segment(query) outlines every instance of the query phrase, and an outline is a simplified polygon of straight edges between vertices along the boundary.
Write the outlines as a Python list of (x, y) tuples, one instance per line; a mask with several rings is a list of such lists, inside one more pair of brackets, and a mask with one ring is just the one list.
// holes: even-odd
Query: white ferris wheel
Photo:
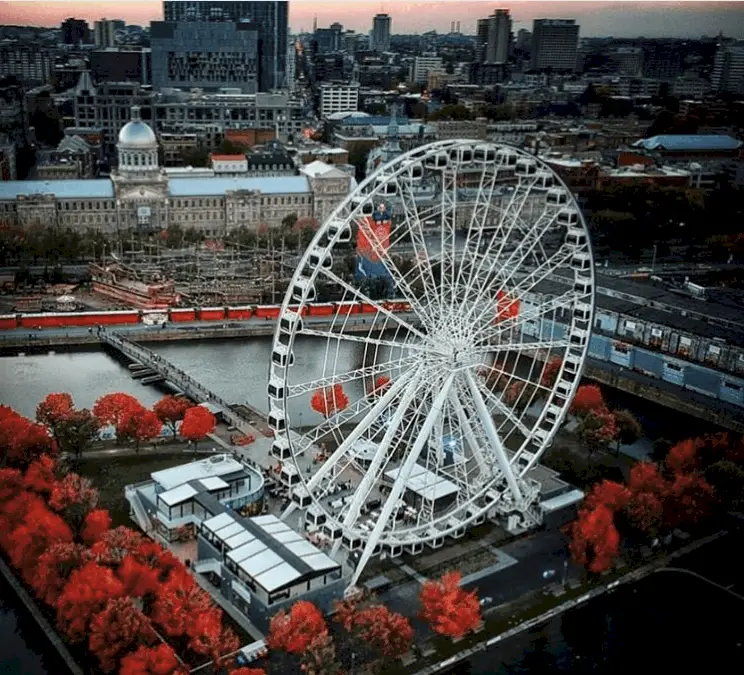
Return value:
[[(594, 304), (594, 266), (586, 225), (571, 192), (543, 161), (519, 149), (499, 144), (454, 139), (417, 148), (386, 164), (356, 188), (321, 226), (299, 263), (283, 303), (273, 345), (269, 384), (269, 426), (276, 432), (271, 452), (281, 463), (281, 479), (290, 486), (292, 502), (282, 517), (296, 517), (322, 532), (335, 554), (346, 555), (354, 567), (353, 585), (372, 557), (416, 554), (462, 536), (467, 528), (493, 517), (514, 532), (541, 523), (536, 465), (561, 423), (578, 385), (589, 342)], [(336, 301), (321, 302), (329, 292)]]

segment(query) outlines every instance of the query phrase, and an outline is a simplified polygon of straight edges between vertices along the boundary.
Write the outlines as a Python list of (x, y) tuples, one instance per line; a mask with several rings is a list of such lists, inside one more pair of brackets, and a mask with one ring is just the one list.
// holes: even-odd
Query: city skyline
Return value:
[[(581, 25), (581, 37), (601, 36), (698, 37), (703, 34), (716, 35), (720, 30), (730, 37), (744, 37), (744, 4), (729, 2), (625, 2), (621, 1), (577, 2), (500, 2), (441, 0), (434, 2), (405, 2), (401, 0), (382, 2), (363, 0), (347, 3), (292, 0), (290, 4), (290, 24), (293, 31), (311, 30), (315, 16), (319, 26), (326, 26), (335, 21), (342, 23), (344, 27), (362, 32), (370, 31), (375, 13), (386, 12), (392, 17), (392, 33), (421, 33), (430, 30), (448, 32), (453, 21), (459, 21), (463, 33), (475, 35), (477, 20), (491, 14), (497, 8), (509, 9), (513, 19), (515, 32), (521, 28), (531, 29), (534, 18), (573, 18)], [(68, 17), (84, 18), (91, 23), (103, 17), (124, 19), (129, 23), (143, 25), (162, 18), (162, 2), (155, 0), (133, 0), (129, 2), (94, 2), (87, 0), (75, 2), (34, 2), (26, 0), (0, 1), (0, 24), (57, 26)]]

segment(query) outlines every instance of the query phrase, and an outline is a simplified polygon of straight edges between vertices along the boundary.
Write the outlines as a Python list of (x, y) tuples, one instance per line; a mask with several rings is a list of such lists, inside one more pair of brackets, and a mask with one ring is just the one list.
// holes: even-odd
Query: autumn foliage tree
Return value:
[(189, 672), (179, 661), (173, 649), (164, 643), (153, 647), (141, 646), (134, 653), (124, 656), (121, 660), (120, 675), (185, 675)]
[(43, 455), (56, 455), (58, 451), (57, 445), (45, 426), (32, 422), (9, 407), (0, 405), (0, 466), (7, 466), (25, 469), (29, 464)]
[(166, 395), (154, 405), (153, 411), (162, 424), (167, 426), (171, 431), (174, 438), (177, 438), (177, 425), (184, 417), (187, 410), (192, 407), (192, 403), (187, 399), (181, 396)]
[(204, 439), (209, 434), (213, 432), (216, 426), (216, 418), (205, 406), (195, 406), (188, 409), (184, 416), (180, 431), (183, 438), (194, 443), (195, 450), (199, 441)]
[(413, 639), (413, 630), (408, 619), (396, 612), (391, 612), (385, 605), (376, 604), (356, 612), (353, 622), (354, 628), (358, 631), (361, 638), (386, 657), (396, 657), (401, 656), (410, 650)]
[(106, 673), (113, 672), (124, 654), (141, 645), (150, 645), (157, 641), (157, 637), (150, 621), (129, 597), (116, 597), (108, 600), (102, 610), (94, 616), (90, 623), (88, 644), (91, 651), (98, 658), (101, 669)]
[(618, 434), (618, 428), (616, 424), (614, 415), (604, 407), (590, 409), (582, 415), (580, 423), (576, 430), (577, 437), (589, 448), (590, 454), (600, 449), (606, 448), (608, 444), (615, 440)]
[(319, 414), (329, 418), (338, 412), (347, 408), (349, 404), (349, 400), (341, 384), (334, 384), (334, 385), (316, 390), (312, 395), (310, 403), (312, 409)]
[(438, 580), (430, 580), (424, 583), (420, 592), (421, 616), (431, 627), (436, 633), (454, 638), (460, 638), (477, 628), (481, 622), (480, 604), (475, 592), (467, 592), (460, 587), (461, 576), (459, 572), (447, 572)]
[(380, 375), (375, 378), (372, 387), (371, 393), (375, 396), (381, 396), (390, 387), (391, 381), (390, 377), (384, 375)]
[(117, 438), (123, 441), (129, 440), (135, 442), (135, 452), (138, 453), (140, 444), (157, 437), (160, 433), (162, 428), (162, 424), (157, 415), (153, 412), (141, 406), (137, 408), (131, 408), (125, 412), (117, 429)]
[(117, 430), (124, 418), (131, 410), (141, 408), (141, 403), (134, 397), (126, 393), (118, 392), (105, 395), (99, 398), (94, 405), (92, 412), (102, 425), (111, 425)]
[(269, 649), (284, 651), (290, 654), (301, 655), (308, 651), (311, 645), (320, 637), (328, 636), (328, 629), (322, 614), (315, 605), (307, 601), (298, 601), (291, 607), (290, 611), (281, 610), (271, 618), (266, 644)]
[(580, 385), (571, 404), (570, 413), (577, 415), (582, 416), (599, 409), (605, 409), (606, 407), (603, 395), (601, 389), (596, 385)]
[(580, 513), (578, 519), (572, 523), (569, 548), (573, 559), (577, 564), (585, 565), (590, 572), (597, 573), (602, 572), (610, 567), (613, 561), (620, 554), (620, 536), (614, 522), (614, 512), (607, 506), (601, 505), (591, 509), (583, 509)]
[(562, 360), (560, 356), (555, 356), (547, 361), (543, 370), (540, 382), (542, 386), (552, 388), (555, 383), (562, 364)]
[(55, 428), (57, 423), (73, 411), (74, 408), (72, 396), (68, 393), (49, 393), (38, 405), (36, 411), (36, 421), (47, 426), (56, 438), (56, 432)]

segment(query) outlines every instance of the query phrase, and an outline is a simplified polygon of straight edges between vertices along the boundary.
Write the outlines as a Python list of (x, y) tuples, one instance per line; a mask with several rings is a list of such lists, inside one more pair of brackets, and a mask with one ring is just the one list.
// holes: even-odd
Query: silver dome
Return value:
[(141, 120), (138, 106), (132, 107), (132, 119), (120, 131), (118, 137), (118, 145), (130, 148), (148, 149), (157, 147), (157, 140), (154, 132), (150, 126)]

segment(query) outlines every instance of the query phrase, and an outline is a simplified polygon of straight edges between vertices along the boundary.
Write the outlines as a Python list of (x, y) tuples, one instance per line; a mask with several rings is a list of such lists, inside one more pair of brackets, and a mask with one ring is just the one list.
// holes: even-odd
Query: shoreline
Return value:
[(40, 610), (33, 598), (6, 563), (4, 559), (0, 557), (0, 573), (4, 579), (13, 590), (20, 602), (29, 613), (44, 634), (52, 647), (67, 667), (71, 675), (84, 675), (84, 671), (74, 659), (67, 647), (54, 628)]

